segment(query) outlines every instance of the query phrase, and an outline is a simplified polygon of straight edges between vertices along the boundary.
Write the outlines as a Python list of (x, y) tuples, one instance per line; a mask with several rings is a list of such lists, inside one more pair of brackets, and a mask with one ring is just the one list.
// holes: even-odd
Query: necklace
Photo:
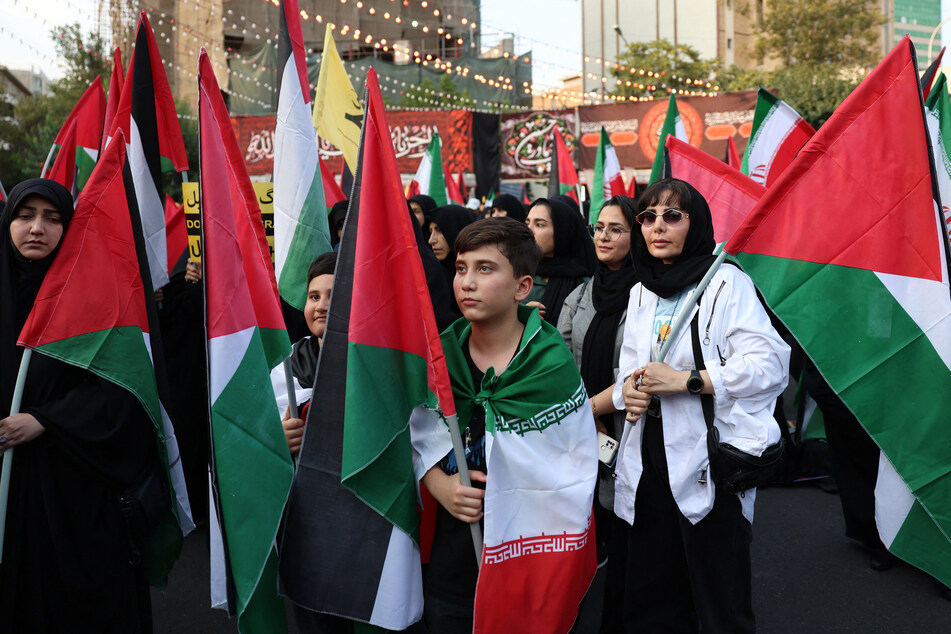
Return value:
[(659, 344), (665, 341), (670, 334), (672, 321), (678, 313), (680, 304), (686, 292), (681, 290), (674, 308), (666, 324), (662, 324), (658, 330), (657, 343)]

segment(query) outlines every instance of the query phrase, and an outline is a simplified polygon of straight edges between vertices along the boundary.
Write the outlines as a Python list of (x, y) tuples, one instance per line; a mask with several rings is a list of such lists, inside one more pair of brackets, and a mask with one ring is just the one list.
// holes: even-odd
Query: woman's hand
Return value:
[(644, 366), (640, 386), (640, 390), (650, 395), (660, 395), (681, 393), (687, 391), (687, 380), (690, 375), (690, 371), (677, 371), (665, 363), (651, 362)]
[(304, 433), (305, 423), (301, 418), (290, 418), (290, 410), (289, 408), (282, 422), (284, 432), (291, 456), (295, 456), (299, 451), (301, 446)]
[(544, 317), (546, 311), (546, 307), (538, 301), (532, 301), (524, 304), (529, 307), (537, 307), (539, 310), (540, 317)]
[(46, 430), (31, 414), (19, 413), (0, 420), (0, 453), (4, 450), (30, 441), (36, 438)]
[(650, 403), (651, 395), (644, 391), (638, 386), (638, 382), (644, 373), (644, 369), (636, 369), (624, 383), (622, 389), (622, 395), (624, 399), (627, 421), (633, 423), (638, 421), (641, 415), (647, 408)]
[[(422, 479), (423, 483), (437, 501), (454, 517), (466, 523), (474, 523), (483, 517), (482, 503), (485, 493), (484, 489), (462, 486), (459, 474), (446, 475), (437, 464), (430, 469)], [(471, 481), (484, 483), (488, 480), (485, 473), (470, 469), (469, 474)]]

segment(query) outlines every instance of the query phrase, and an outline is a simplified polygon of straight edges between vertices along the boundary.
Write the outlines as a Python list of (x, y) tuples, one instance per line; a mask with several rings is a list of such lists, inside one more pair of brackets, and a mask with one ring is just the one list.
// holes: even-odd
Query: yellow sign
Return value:
[[(202, 254), (201, 243), (201, 224), (199, 191), (197, 182), (182, 183), (182, 188), (189, 246), (189, 258), (194, 261), (201, 261)], [(252, 182), (253, 186), (261, 211), (265, 233), (270, 249), (272, 264), (274, 259), (273, 191), (273, 183), (267, 182)]]

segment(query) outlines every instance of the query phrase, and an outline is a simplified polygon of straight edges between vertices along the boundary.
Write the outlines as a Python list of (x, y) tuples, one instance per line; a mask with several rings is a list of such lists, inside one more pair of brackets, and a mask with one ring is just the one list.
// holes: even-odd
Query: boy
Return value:
[[(537, 310), (519, 304), (532, 288), (532, 278), (542, 254), (528, 227), (508, 217), (478, 221), (463, 229), (456, 241), (455, 297), (464, 316), (443, 333), (442, 340), (473, 488), (461, 485), (447, 429), (443, 426), (414, 441), (423, 483), (439, 503), (431, 555), (424, 577), (424, 620), (430, 632), (448, 633), (477, 631), (527, 631), (568, 632), (596, 569), (591, 513), (597, 469), (597, 442), (594, 422), (578, 369), (557, 329), (541, 320)], [(485, 519), (481, 570), (477, 565), (469, 524)]]

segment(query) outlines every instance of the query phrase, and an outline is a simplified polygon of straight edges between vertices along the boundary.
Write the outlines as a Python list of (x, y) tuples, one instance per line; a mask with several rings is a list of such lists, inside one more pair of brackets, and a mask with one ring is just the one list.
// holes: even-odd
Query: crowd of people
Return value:
[[(471, 632), (478, 568), (467, 526), (484, 520), (487, 481), (486, 418), (495, 391), (510, 399), (543, 389), (541, 375), (519, 367), (546, 345), (546, 363), (582, 384), (587, 395), (578, 463), (592, 483), (586, 505), (593, 510), (598, 564), (605, 566), (606, 587), (601, 608), (601, 632), (699, 631), (754, 632), (750, 550), (755, 489), (728, 494), (709, 470), (707, 435), (712, 424), (723, 441), (755, 457), (779, 441), (783, 431), (776, 418), (777, 401), (790, 379), (790, 347), (774, 326), (749, 277), (736, 266), (722, 265), (704, 290), (697, 287), (714, 260), (713, 222), (707, 201), (687, 182), (667, 178), (647, 188), (638, 199), (615, 195), (602, 206), (592, 227), (572, 196), (541, 198), (526, 206), (514, 196), (499, 195), (484, 212), (454, 205), (439, 207), (429, 196), (417, 195), (407, 201), (453, 381), (472, 486), (463, 485), (451, 449), (431, 459), (421, 480), (439, 504), (431, 557), (424, 571), (424, 616), (413, 631), (438, 633)], [(33, 357), (19, 414), (8, 415), (22, 351), (15, 343), (70, 223), (74, 205), (69, 191), (47, 179), (32, 179), (14, 187), (0, 217), (0, 416), (0, 452), (16, 446), (0, 577), (3, 631), (151, 632), (148, 584), (141, 557), (145, 536), (123, 499), (155, 470), (158, 460), (155, 436), (141, 406), (127, 391), (89, 372), (40, 354)], [(207, 416), (200, 266), (183, 254), (161, 296), (162, 335), (176, 368), (174, 418), (196, 521), (207, 506)], [(318, 256), (309, 269), (303, 322), (287, 329), (299, 335), (291, 357), (298, 413), (282, 402), (283, 426), (291, 456), (298, 454), (309, 417), (309, 392), (319, 380), (317, 363), (332, 298), (336, 253)], [(301, 632), (350, 632), (353, 625), (337, 618), (294, 609)], [(847, 514), (849, 535), (867, 543), (881, 566), (883, 548), (865, 511), (861, 522)], [(345, 202), (335, 205), (329, 216), (332, 239), (337, 245), (347, 211)], [(686, 310), (695, 328), (672, 333), (673, 321)], [(837, 400), (816, 387), (830, 415)], [(543, 607), (578, 614), (579, 605)], [(597, 453), (605, 442), (616, 454)], [(670, 337), (669, 355), (660, 352)]]

